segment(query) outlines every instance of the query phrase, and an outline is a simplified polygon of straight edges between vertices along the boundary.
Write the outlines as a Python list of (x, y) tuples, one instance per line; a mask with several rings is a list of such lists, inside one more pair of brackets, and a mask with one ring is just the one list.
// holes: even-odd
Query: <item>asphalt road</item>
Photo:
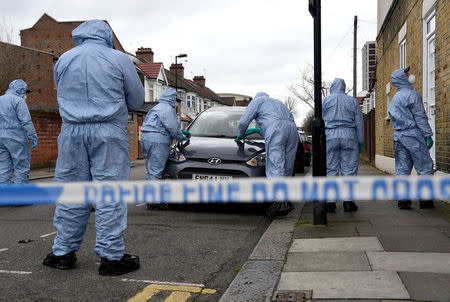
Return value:
[[(91, 215), (82, 246), (78, 254), (78, 266), (75, 270), (61, 271), (43, 266), (42, 261), (51, 248), (55, 234), (55, 230), (52, 224), (54, 206), (0, 207), (0, 301), (181, 301), (217, 301), (248, 257), (271, 221), (264, 213), (262, 206), (245, 206), (197, 208), (179, 207), (167, 211), (147, 210), (145, 206), (130, 205), (128, 215), (128, 228), (125, 236), (126, 252), (139, 255), (141, 260), (141, 269), (132, 273), (116, 277), (103, 277), (98, 274), (99, 258), (94, 254), (95, 233), (93, 215)], [(134, 166), (131, 179), (137, 180), (145, 178), (145, 166)]]

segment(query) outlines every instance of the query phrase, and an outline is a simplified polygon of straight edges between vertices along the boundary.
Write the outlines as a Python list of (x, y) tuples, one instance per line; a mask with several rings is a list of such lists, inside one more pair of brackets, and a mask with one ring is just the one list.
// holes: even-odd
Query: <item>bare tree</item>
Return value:
[[(295, 101), (299, 101), (303, 102), (308, 105), (312, 109), (314, 109), (314, 70), (313, 65), (309, 64), (305, 69), (301, 71), (300, 84), (294, 84), (288, 87), (293, 95)], [(323, 81), (322, 84), (322, 98), (328, 95), (330, 90), (330, 83)]]
[(286, 100), (285, 104), (286, 106), (293, 115), (295, 116), (296, 107), (297, 105), (297, 101), (296, 99), (292, 97), (288, 97)]
[(7, 22), (6, 18), (3, 15), (0, 24), (0, 41), (11, 43), (13, 42), (13, 38), (14, 28), (11, 22)]

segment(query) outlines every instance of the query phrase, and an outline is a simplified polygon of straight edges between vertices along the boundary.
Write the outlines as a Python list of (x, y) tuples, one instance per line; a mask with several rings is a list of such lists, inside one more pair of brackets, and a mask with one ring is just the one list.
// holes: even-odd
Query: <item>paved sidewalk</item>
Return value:
[[(395, 201), (381, 202), (357, 202), (359, 210), (353, 213), (343, 213), (342, 204), (338, 204), (336, 214), (328, 214), (328, 226), (312, 226), (313, 210), (311, 203), (306, 203), (301, 210), (300, 218), (294, 229), (293, 237), (275, 294), (274, 301), (350, 301), (354, 299), (360, 301), (450, 301), (450, 204), (442, 202), (435, 202), (436, 208), (420, 210), (418, 203), (413, 201), (413, 210), (399, 210)], [(364, 163), (360, 165), (359, 175), (376, 175), (384, 173)]]

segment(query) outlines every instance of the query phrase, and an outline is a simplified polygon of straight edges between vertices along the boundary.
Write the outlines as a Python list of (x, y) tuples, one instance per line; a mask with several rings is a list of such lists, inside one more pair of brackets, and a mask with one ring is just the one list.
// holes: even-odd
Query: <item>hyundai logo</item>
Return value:
[(213, 157), (208, 159), (208, 163), (211, 165), (218, 165), (222, 163), (220, 162), (222, 162), (220, 158), (217, 158)]

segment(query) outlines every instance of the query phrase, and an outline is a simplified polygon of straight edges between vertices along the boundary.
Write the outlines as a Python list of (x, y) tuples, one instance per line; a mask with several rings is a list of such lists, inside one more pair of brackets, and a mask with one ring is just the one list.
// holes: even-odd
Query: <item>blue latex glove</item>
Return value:
[(32, 142), (31, 140), (32, 146), (31, 148), (33, 149), (36, 148), (38, 144), (37, 140), (33, 140)]
[(359, 144), (359, 153), (363, 153), (364, 151), (364, 145), (363, 144)]
[(239, 135), (234, 139), (236, 142), (240, 142), (245, 143), (245, 136), (242, 136), (241, 134), (237, 134)]
[(245, 136), (255, 133), (260, 133), (260, 129), (258, 128), (250, 128), (246, 131)]
[(426, 140), (426, 144), (428, 149), (431, 149), (433, 145), (433, 141), (431, 137), (426, 137), (425, 140)]
[(181, 130), (181, 132), (186, 136), (184, 137), (190, 138), (191, 137), (191, 133), (187, 130)]

